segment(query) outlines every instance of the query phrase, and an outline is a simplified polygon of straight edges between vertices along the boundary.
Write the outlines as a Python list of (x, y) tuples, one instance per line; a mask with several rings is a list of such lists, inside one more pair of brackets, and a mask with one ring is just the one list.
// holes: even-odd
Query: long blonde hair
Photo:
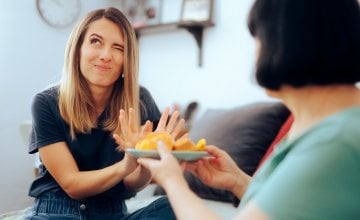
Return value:
[(62, 77), (60, 81), (59, 96), (59, 106), (61, 117), (69, 124), (71, 137), (74, 141), (76, 137), (75, 133), (89, 133), (91, 129), (97, 127), (97, 114), (94, 105), (94, 101), (85, 79), (80, 72), (80, 49), (89, 26), (93, 22), (102, 18), (105, 18), (117, 24), (123, 32), (125, 38), (124, 53), (124, 57), (123, 78), (121, 77), (116, 81), (105, 113), (106, 119), (103, 124), (104, 129), (113, 132), (119, 132), (119, 122), (118, 118), (120, 109), (127, 111), (130, 107), (134, 109), (136, 114), (135, 122), (140, 125), (139, 95), (138, 72), (138, 49), (136, 36), (134, 30), (124, 14), (115, 8), (108, 8), (93, 11), (87, 14), (74, 28), (69, 38), (66, 49)]

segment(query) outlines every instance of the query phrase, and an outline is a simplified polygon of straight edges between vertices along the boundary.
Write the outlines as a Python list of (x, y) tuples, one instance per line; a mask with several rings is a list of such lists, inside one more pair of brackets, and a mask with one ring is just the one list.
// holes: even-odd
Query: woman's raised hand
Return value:
[(182, 129), (185, 122), (185, 120), (183, 119), (179, 119), (179, 113), (177, 110), (172, 113), (170, 119), (168, 120), (170, 112), (170, 108), (168, 107), (166, 107), (160, 119), (157, 127), (155, 131), (156, 132), (166, 132), (170, 134), (175, 140), (176, 138)]
[[(113, 136), (117, 144), (119, 144), (118, 150), (123, 150), (126, 148), (131, 148), (135, 146), (137, 141), (153, 130), (153, 126), (152, 122), (148, 121), (142, 126), (140, 128), (135, 122), (135, 112), (131, 107), (129, 110), (129, 114), (128, 116), (124, 110), (120, 110), (119, 120), (121, 129), (120, 134), (114, 134)], [(174, 111), (171, 115), (169, 120), (170, 111), (170, 107), (166, 107), (160, 119), (157, 127), (154, 132), (167, 132), (175, 139), (181, 131), (184, 124), (184, 119), (179, 119), (179, 111)], [(185, 134), (184, 136), (189, 134)]]
[(125, 111), (121, 108), (119, 117), (120, 125), (120, 134), (114, 134), (113, 136), (117, 144), (119, 144), (118, 150), (125, 150), (125, 148), (134, 147), (137, 141), (146, 134), (152, 131), (152, 123), (148, 120), (144, 125), (140, 127), (136, 124), (135, 119), (135, 113), (134, 111), (131, 107), (129, 110), (129, 115), (127, 115)]

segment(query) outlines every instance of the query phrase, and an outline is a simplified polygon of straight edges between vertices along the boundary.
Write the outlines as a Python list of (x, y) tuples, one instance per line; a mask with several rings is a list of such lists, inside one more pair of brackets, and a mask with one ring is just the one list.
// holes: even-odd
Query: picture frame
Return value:
[(190, 21), (195, 22), (207, 22), (212, 21), (213, 0), (183, 0), (181, 16), (181, 21), (184, 22)]
[(135, 28), (147, 26), (152, 25), (156, 25), (161, 23), (161, 19), (163, 0), (126, 0), (125, 9), (126, 7), (126, 13), (125, 13), (131, 23)]

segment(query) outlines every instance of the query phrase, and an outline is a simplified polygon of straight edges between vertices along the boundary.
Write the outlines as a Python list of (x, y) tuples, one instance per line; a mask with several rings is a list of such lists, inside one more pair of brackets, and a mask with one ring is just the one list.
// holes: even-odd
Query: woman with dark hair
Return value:
[[(130, 115), (133, 128), (138, 128), (141, 124), (145, 124), (141, 132), (150, 132), (152, 127), (149, 121), (157, 122), (160, 118), (160, 113), (150, 93), (144, 88), (139, 86), (137, 74), (138, 64), (138, 52), (136, 36), (132, 27), (124, 15), (118, 10), (113, 8), (95, 10), (89, 13), (75, 26), (69, 38), (66, 50), (62, 77), (59, 85), (46, 89), (35, 96), (32, 106), (32, 127), (29, 153), (39, 152), (42, 163), (39, 176), (31, 185), (29, 195), (35, 199), (30, 219), (175, 219), (174, 214), (167, 199), (163, 197), (146, 207), (133, 213), (129, 214), (124, 200), (132, 196), (148, 184), (151, 179), (151, 174), (147, 169), (137, 164), (136, 160), (125, 153), (117, 151), (118, 146), (113, 138), (113, 134), (122, 134), (123, 130), (120, 125), (119, 110), (124, 109), (121, 114)], [(161, 123), (156, 130), (165, 129), (176, 126), (170, 123), (176, 119), (179, 113), (173, 113), (174, 119), (167, 124)], [(176, 135), (179, 129), (174, 129), (173, 135)]]
[[(256, 0), (249, 15), (249, 28), (257, 43), (258, 55), (255, 75), (258, 82), (270, 96), (278, 98), (291, 110), (295, 120), (288, 134), (261, 167), (252, 179), (239, 169), (227, 153), (214, 146), (205, 147), (211, 156), (193, 163), (183, 163), (184, 167), (210, 186), (231, 191), (241, 200), (239, 213), (234, 219), (360, 219), (360, 171), (360, 91), (355, 84), (360, 81), (360, 9), (358, 0)], [(160, 160), (141, 158), (137, 162), (150, 169), (154, 178), (165, 190), (178, 219), (218, 219), (189, 188), (183, 176), (181, 168), (176, 160), (165, 147), (159, 144)]]

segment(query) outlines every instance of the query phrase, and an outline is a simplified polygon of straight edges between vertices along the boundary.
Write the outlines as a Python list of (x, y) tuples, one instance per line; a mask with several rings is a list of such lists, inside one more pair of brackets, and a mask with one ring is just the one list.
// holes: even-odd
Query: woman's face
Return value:
[(80, 67), (81, 73), (87, 81), (91, 90), (98, 89), (112, 89), (114, 84), (120, 76), (122, 72), (124, 63), (124, 36), (122, 31), (116, 24), (109, 20), (102, 17), (101, 19), (97, 20), (90, 24), (83, 41), (80, 51)]

